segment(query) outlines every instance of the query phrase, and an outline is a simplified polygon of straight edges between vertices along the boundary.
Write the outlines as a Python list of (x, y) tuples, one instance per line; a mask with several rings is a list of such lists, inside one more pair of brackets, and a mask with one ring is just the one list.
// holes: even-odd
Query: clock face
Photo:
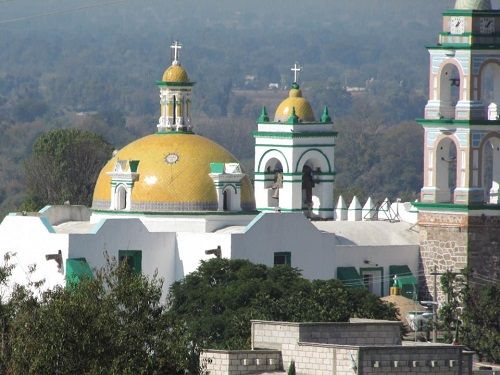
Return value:
[(495, 33), (495, 18), (491, 17), (484, 17), (480, 19), (480, 33), (483, 34), (491, 34)]
[(175, 153), (170, 153), (165, 157), (165, 161), (166, 163), (171, 165), (176, 163), (179, 159), (179, 156)]
[(450, 18), (450, 33), (453, 34), (463, 34), (465, 31), (465, 18), (463, 17), (459, 17), (455, 16)]

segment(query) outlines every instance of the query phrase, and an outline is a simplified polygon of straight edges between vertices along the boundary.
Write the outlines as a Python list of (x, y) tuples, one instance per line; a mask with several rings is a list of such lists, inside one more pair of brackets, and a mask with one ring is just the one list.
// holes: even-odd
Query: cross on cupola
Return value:
[(176, 41), (174, 41), (174, 42), (171, 46), (171, 48), (174, 52), (174, 57), (173, 64), (175, 65), (179, 64), (178, 58), (179, 56), (179, 50), (182, 49), (182, 45)]
[(294, 83), (298, 83), (298, 79), (299, 73), (300, 72), (302, 71), (302, 67), (296, 62), (292, 68), (291, 69), (291, 70), (294, 74)]

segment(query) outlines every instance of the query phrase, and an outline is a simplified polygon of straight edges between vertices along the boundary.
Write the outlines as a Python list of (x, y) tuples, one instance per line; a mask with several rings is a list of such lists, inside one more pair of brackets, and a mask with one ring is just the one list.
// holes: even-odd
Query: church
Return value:
[[(195, 85), (180, 61), (180, 43), (172, 44), (173, 60), (157, 83), (160, 100), (160, 118), (149, 134), (116, 151), (101, 171), (95, 186), (92, 207), (66, 205), (48, 206), (36, 213), (10, 213), (0, 225), (0, 254), (10, 253), (15, 264), (14, 282), (25, 283), (28, 279), (45, 279), (47, 288), (88, 276), (105, 264), (107, 257), (125, 261), (137, 272), (164, 278), (164, 296), (170, 285), (196, 269), (202, 260), (218, 257), (245, 259), (268, 266), (287, 264), (300, 269), (308, 279), (340, 278), (348, 285), (364, 285), (376, 295), (387, 295), (391, 284), (397, 282), (409, 298), (422, 286), (430, 288), (431, 271), (457, 270), (487, 255), (492, 260), (487, 267), (497, 273), (500, 235), (500, 212), (498, 204), (500, 160), (497, 154), (500, 137), (495, 96), (489, 104), (482, 94), (490, 81), (484, 77), (494, 77), (495, 94), (500, 80), (500, 49), (495, 34), (500, 28), (499, 12), (491, 9), (490, 1), (457, 1), (455, 8), (444, 13), (444, 30), (437, 46), (431, 46), (430, 95), (421, 124), (425, 130), (424, 184), (421, 201), (412, 205), (392, 204), (373, 205), (370, 200), (363, 208), (355, 198), (348, 208), (340, 196), (335, 206), (333, 191), (335, 180), (335, 145), (338, 136), (327, 107), (317, 116), (300, 88), (297, 64), (292, 69), (294, 76), (288, 96), (276, 107), (273, 117), (263, 108), (253, 135), (255, 140), (255, 161), (253, 182), (235, 157), (215, 142), (196, 134), (195, 120), (191, 116), (191, 95)], [(37, 269), (28, 276), (28, 271), (34, 263)], [(483, 171), (489, 161), (489, 174)]]

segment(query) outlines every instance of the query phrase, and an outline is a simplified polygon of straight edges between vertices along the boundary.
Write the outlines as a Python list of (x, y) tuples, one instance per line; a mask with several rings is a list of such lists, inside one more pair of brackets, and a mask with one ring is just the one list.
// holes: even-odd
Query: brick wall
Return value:
[(281, 352), (273, 350), (245, 350), (235, 351), (213, 350), (204, 350), (200, 356), (200, 364), (204, 372), (210, 375), (240, 375), (254, 373), (274, 371), (280, 369), (281, 363)]

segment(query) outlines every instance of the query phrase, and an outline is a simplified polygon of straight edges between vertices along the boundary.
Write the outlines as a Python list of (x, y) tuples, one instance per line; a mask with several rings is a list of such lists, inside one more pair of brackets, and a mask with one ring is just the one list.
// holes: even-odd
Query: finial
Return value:
[(182, 47), (182, 45), (177, 41), (173, 41), (175, 42), (171, 45), (171, 49), (175, 50), (174, 51), (174, 58), (172, 64), (173, 65), (180, 65), (179, 60), (178, 62), (179, 55), (179, 51)]
[(302, 70), (302, 67), (297, 63), (299, 62), (295, 62), (294, 66), (291, 69), (291, 70), (294, 74), (294, 79), (293, 83), (294, 83), (298, 84), (298, 80), (299, 72), (303, 71)]
[(261, 112), (261, 113), (257, 121), (260, 123), (267, 122), (269, 122), (269, 118), (266, 107), (264, 106), (263, 105)]
[(321, 122), (324, 123), (331, 123), (332, 121), (332, 120), (329, 114), (328, 107), (326, 106), (325, 105), (323, 113), (321, 117)]
[(295, 109), (295, 107), (292, 107), (292, 113), (287, 122), (289, 124), (298, 124), (299, 122), (299, 118), (296, 114)]

